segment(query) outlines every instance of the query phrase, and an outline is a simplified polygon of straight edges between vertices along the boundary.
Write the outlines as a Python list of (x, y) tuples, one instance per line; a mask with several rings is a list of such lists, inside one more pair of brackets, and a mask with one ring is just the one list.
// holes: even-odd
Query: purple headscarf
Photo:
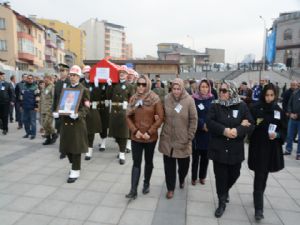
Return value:
[[(197, 85), (196, 94), (195, 92), (192, 96), (194, 99), (203, 100), (209, 99), (213, 97), (213, 94), (211, 92), (211, 86), (209, 80), (208, 80), (204, 78), (204, 79), (201, 80)], [(200, 89), (200, 85), (204, 82), (208, 85), (209, 89), (208, 93), (205, 95), (201, 94)]]

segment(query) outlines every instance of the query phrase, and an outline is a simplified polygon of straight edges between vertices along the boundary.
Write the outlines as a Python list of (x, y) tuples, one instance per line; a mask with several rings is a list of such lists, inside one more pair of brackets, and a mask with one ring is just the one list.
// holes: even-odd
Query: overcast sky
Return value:
[(242, 60), (246, 54), (253, 53), (257, 59), (261, 59), (263, 44), (263, 34), (264, 28), (263, 21), (259, 18), (260, 14), (266, 21), (268, 27), (270, 27), (274, 18), (278, 17), (281, 12), (293, 11), (300, 10), (300, 0), (8, 0), (11, 4), (12, 8), (22, 14), (27, 16), (32, 14), (42, 18), (55, 19), (77, 26), (90, 18), (104, 19), (110, 22), (126, 26), (127, 41), (133, 44), (134, 57), (143, 57), (147, 55), (157, 56), (157, 44), (163, 42), (177, 42), (189, 47), (194, 47), (199, 51), (204, 51), (205, 47), (214, 48), (221, 48), (225, 49), (226, 62), (230, 62), (234, 63)]

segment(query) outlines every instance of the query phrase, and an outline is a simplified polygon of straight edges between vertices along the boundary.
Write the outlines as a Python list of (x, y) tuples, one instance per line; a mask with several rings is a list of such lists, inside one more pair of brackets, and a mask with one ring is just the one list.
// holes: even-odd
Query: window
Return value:
[(0, 40), (0, 51), (7, 51), (7, 45), (6, 40)]
[(292, 40), (292, 29), (288, 28), (290, 29), (286, 29), (284, 32), (284, 40)]
[(0, 18), (0, 29), (5, 30), (3, 29), (7, 29), (6, 28), (5, 18)]
[(24, 39), (20, 38), (22, 39), (18, 39), (18, 51), (24, 53), (28, 53), (34, 55), (34, 49), (33, 42), (29, 41), (31, 40)]
[(63, 37), (64, 35), (64, 31), (62, 30), (60, 30), (60, 36)]
[(39, 34), (38, 37), (38, 42), (41, 43), (41, 34)]

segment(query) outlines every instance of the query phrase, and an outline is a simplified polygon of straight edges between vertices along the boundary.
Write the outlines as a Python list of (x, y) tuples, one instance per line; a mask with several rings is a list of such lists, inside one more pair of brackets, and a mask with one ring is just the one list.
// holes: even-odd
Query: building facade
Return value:
[(275, 62), (279, 63), (283, 63), (287, 65), (287, 67), (300, 67), (300, 10), (295, 12), (281, 13), (278, 18), (274, 21), (273, 25), (273, 29), (276, 29), (276, 51)]
[(61, 37), (65, 40), (64, 43), (65, 50), (66, 50), (75, 54), (73, 55), (76, 55), (75, 64), (79, 65), (83, 65), (83, 61), (85, 58), (85, 46), (86, 42), (85, 39), (86, 37), (85, 32), (80, 29), (73, 26), (67, 23), (64, 23), (56, 20), (44, 19), (39, 19), (38, 17), (37, 22), (41, 24), (51, 28), (57, 31), (60, 37)]
[[(86, 59), (101, 59), (106, 57), (110, 57), (113, 59), (126, 59), (127, 56), (126, 51), (126, 36), (125, 31), (123, 26), (111, 23), (104, 20), (100, 21), (96, 18), (91, 18), (79, 26), (86, 34)], [(129, 51), (129, 57), (132, 52), (132, 45), (131, 47), (131, 52)]]
[(225, 50), (223, 49), (210, 48), (207, 48), (206, 47), (205, 52), (209, 57), (209, 61), (211, 64), (218, 63), (225, 63)]

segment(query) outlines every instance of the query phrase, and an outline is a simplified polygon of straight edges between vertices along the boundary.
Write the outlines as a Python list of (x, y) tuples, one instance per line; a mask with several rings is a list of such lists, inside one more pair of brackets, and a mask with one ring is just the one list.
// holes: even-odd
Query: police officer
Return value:
[(81, 83), (84, 87), (88, 89), (90, 94), (90, 110), (86, 117), (87, 130), (88, 134), (88, 152), (86, 153), (85, 160), (90, 160), (92, 156), (93, 150), (93, 145), (95, 133), (100, 133), (101, 131), (101, 122), (99, 110), (99, 104), (101, 100), (100, 97), (100, 91), (101, 91), (99, 87), (95, 87), (94, 83), (90, 83), (90, 71), (91, 67), (86, 65), (83, 69), (84, 79)]
[(54, 86), (52, 80), (52, 76), (47, 74), (44, 77), (45, 87), (41, 92), (40, 106), (41, 122), (43, 129), (44, 127), (45, 135), (46, 139), (43, 145), (47, 145), (55, 143), (56, 139), (57, 139), (57, 135), (52, 124), (53, 124), (52, 107), (53, 103), (54, 91)]
[(12, 89), (12, 86), (7, 82), (5, 80), (4, 72), (0, 71), (0, 119), (2, 123), (2, 125), (3, 135), (6, 135), (8, 131), (8, 121), (9, 111), (10, 105), (12, 105), (14, 101), (14, 93)]
[(122, 66), (119, 70), (119, 83), (114, 84), (110, 87), (109, 92), (109, 96), (111, 100), (111, 110), (109, 122), (109, 136), (114, 137), (119, 146), (119, 162), (122, 166), (125, 162), (125, 152), (127, 140), (129, 137), (129, 130), (126, 123), (126, 111), (129, 99), (134, 94), (133, 90), (130, 86), (126, 81), (127, 74), (128, 74), (126, 66)]
[[(58, 104), (60, 98), (60, 94), (61, 94), (63, 88), (65, 88), (70, 85), (70, 80), (68, 76), (69, 74), (69, 66), (64, 64), (59, 64), (60, 68), (60, 79), (55, 83), (54, 92), (53, 106), (52, 109), (53, 112), (57, 110)], [(57, 119), (55, 121), (55, 128), (58, 134), (60, 133), (60, 121), (61, 120)], [(60, 159), (66, 158), (64, 154), (60, 154)]]
[(72, 165), (67, 182), (70, 183), (74, 183), (78, 179), (80, 175), (81, 165), (81, 154), (88, 152), (88, 143), (86, 121), (86, 115), (88, 114), (90, 102), (89, 101), (89, 91), (79, 83), (81, 72), (80, 66), (74, 65), (70, 70), (70, 83), (67, 87), (71, 89), (77, 89), (82, 92), (82, 96), (79, 100), (78, 112), (72, 113), (69, 115), (59, 115), (58, 112), (53, 112), (53, 117), (62, 119), (61, 120), (60, 144), (59, 148), (60, 152), (68, 156), (69, 161)]

